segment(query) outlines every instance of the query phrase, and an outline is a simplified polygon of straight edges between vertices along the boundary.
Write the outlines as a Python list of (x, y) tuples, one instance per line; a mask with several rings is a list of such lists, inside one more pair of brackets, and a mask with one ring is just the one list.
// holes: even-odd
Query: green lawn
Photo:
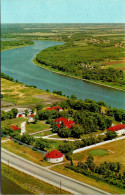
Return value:
[(108, 151), (103, 149), (104, 150), (98, 149), (92, 149), (94, 150), (90, 150), (88, 153), (89, 155), (96, 156), (103, 156), (108, 154)]
[[(32, 133), (40, 131), (45, 130), (50, 128), (50, 125), (48, 124), (46, 124), (42, 121), (37, 121), (37, 123), (35, 124), (32, 123), (26, 124), (26, 132), (28, 133)], [(36, 135), (38, 135), (37, 133)]]
[(32, 135), (34, 136), (42, 136), (40, 137), (50, 135), (52, 134), (52, 131), (50, 130), (48, 131), (46, 131), (42, 133), (43, 132)]

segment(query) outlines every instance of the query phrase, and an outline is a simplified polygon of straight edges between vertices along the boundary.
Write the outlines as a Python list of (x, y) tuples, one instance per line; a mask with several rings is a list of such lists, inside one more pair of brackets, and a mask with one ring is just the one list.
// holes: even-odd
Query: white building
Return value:
[(120, 124), (120, 125), (113, 126), (108, 128), (107, 130), (109, 131), (113, 131), (117, 133), (117, 135), (124, 135), (125, 133), (125, 125), (124, 124)]
[(54, 150), (50, 152), (45, 155), (47, 161), (51, 163), (56, 163), (64, 161), (63, 160), (63, 155), (60, 151), (56, 150)]

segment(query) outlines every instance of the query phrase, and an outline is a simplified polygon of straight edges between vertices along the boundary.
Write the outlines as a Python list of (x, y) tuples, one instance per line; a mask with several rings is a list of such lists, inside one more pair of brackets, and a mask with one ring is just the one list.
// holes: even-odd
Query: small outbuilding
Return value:
[(112, 126), (107, 129), (109, 131), (113, 131), (117, 133), (117, 135), (121, 135), (125, 134), (125, 125), (123, 124), (118, 125)]
[(47, 161), (51, 163), (56, 163), (64, 161), (63, 160), (63, 156), (64, 156), (61, 152), (57, 150), (54, 150), (50, 152), (45, 155)]

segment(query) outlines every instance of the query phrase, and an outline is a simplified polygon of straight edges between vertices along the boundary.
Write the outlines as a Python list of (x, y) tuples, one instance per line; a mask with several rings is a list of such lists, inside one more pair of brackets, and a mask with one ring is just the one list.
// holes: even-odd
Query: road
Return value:
[(53, 185), (57, 187), (60, 187), (60, 181), (61, 183), (61, 188), (72, 193), (73, 194), (91, 194), (95, 195), (102, 194), (110, 194), (86, 184), (78, 181), (69, 177), (63, 175), (55, 172), (46, 168), (36, 164), (23, 158), (16, 155), (2, 148), (1, 149), (1, 161), (4, 163), (8, 164), (8, 159), (9, 161), (9, 166), (11, 166), (19, 170), (35, 177), (48, 183)]

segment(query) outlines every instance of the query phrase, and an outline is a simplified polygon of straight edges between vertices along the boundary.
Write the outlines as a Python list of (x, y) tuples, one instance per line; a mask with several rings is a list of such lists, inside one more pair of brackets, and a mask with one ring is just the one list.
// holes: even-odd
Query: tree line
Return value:
[(10, 41), (2, 40), (1, 43), (1, 50), (4, 50), (12, 47), (23, 46), (32, 45), (35, 43), (33, 41), (29, 40), (24, 40), (14, 41)]
[(125, 172), (124, 170), (122, 174), (121, 171), (121, 164), (118, 162), (109, 162), (105, 161), (99, 165), (97, 165), (94, 163), (94, 159), (91, 155), (87, 158), (86, 162), (78, 162), (78, 164), (76, 165), (74, 165), (72, 159), (70, 163), (67, 163), (65, 167), (69, 169), (74, 170), (74, 171), (82, 174), (97, 180), (98, 181), (102, 181), (118, 187), (121, 188), (125, 188)]
[(124, 48), (111, 46), (108, 47), (106, 46), (103, 47), (98, 45), (88, 45), (83, 47), (79, 46), (76, 46), (69, 42), (65, 44), (60, 46), (54, 46), (41, 51), (36, 57), (36, 60), (40, 63), (66, 73), (75, 76), (85, 79), (92, 80), (97, 80), (106, 82), (110, 82), (122, 85), (125, 84), (123, 71), (121, 70), (116, 70), (113, 68), (101, 69), (99, 64), (101, 64), (106, 59), (117, 60), (122, 57), (124, 57), (123, 50), (124, 52)]

